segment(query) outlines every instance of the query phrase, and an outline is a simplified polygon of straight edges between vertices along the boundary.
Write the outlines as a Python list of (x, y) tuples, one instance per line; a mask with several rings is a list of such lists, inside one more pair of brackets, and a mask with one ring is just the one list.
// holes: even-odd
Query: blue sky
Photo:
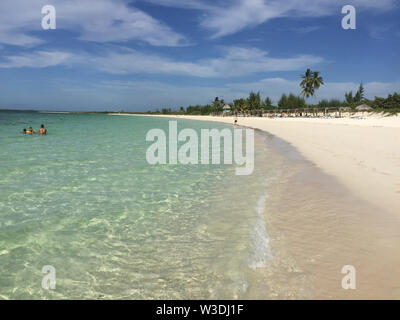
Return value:
[[(316, 99), (329, 98), (343, 98), (345, 91), (356, 90), (360, 82), (364, 83), (367, 97), (382, 96), (400, 90), (400, 3), (396, 0), (234, 0), (228, 1), (182, 0), (1, 0), (0, 8), (0, 108), (27, 108), (61, 110), (112, 110), (141, 111), (208, 103), (217, 95), (228, 101), (248, 95), (251, 90), (260, 91), (263, 97), (270, 96), (275, 102), (283, 92), (299, 94), (299, 75), (309, 68), (320, 71), (326, 83), (317, 93)], [(44, 5), (52, 5), (56, 8), (57, 30), (42, 30), (41, 25), (42, 15), (41, 10)], [(341, 26), (342, 6), (352, 4), (356, 9), (356, 30), (344, 30)]]

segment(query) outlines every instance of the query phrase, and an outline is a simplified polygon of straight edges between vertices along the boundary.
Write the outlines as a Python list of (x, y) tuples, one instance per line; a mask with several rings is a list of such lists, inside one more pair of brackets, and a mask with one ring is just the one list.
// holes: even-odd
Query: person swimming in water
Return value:
[(42, 123), (40, 130), (39, 128), (39, 135), (46, 135), (47, 134), (47, 130)]
[(32, 134), (36, 133), (35, 129), (34, 131), (32, 127), (31, 128), (30, 126), (28, 131), (26, 131), (26, 133), (31, 134)]
[(27, 132), (26, 128), (24, 128), (22, 132), (24, 134), (28, 133)]

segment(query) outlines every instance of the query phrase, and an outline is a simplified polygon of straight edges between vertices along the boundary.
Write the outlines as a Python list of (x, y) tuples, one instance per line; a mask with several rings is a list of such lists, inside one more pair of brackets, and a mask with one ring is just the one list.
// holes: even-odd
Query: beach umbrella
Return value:
[(357, 106), (355, 109), (358, 111), (368, 111), (373, 109), (369, 106), (365, 104), (364, 104)]

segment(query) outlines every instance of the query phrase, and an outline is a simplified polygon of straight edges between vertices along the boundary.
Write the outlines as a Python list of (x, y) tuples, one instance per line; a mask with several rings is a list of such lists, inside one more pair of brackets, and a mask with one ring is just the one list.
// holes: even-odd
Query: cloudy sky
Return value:
[[(299, 76), (307, 68), (320, 71), (326, 82), (325, 86), (318, 91), (316, 99), (329, 98), (343, 98), (345, 91), (356, 90), (360, 82), (364, 82), (367, 97), (383, 96), (400, 89), (400, 4), (397, 0), (151, 0), (0, 0), (0, 108), (32, 108), (62, 110), (110, 110), (145, 111), (160, 108), (209, 103), (217, 95), (228, 101), (247, 95), (252, 89), (276, 101), (283, 92), (299, 94)], [(343, 5), (352, 4), (357, 10), (357, 30), (344, 30), (341, 25)], [(53, 5), (56, 10), (56, 30), (43, 30), (41, 26), (43, 15), (41, 11), (44, 5)]]

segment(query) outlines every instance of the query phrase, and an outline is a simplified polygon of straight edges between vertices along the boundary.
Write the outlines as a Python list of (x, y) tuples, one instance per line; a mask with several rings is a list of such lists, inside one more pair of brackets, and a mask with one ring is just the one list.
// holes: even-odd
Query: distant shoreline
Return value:
[[(186, 116), (193, 117), (191, 116), (200, 117), (207, 117), (211, 115), (204, 115), (190, 114), (186, 113), (184, 114), (176, 112), (176, 113), (165, 114), (161, 113), (149, 112), (148, 111), (144, 112), (110, 111), (79, 111), (57, 110), (51, 110), (29, 109), (1, 109), (0, 107), (0, 112), (23, 112), (42, 113), (55, 114), (59, 113), (66, 114), (98, 114), (121, 115), (139, 115), (169, 117), (175, 117)], [(368, 118), (372, 116), (385, 117), (400, 117), (400, 113), (394, 114), (384, 113), (380, 110), (375, 110), (377, 111), (363, 112), (357, 111), (352, 114), (354, 117), (360, 116)], [(349, 118), (348, 116), (344, 116), (341, 118)], [(232, 117), (230, 114), (225, 117)], [(296, 117), (299, 118), (308, 118), (306, 117)], [(258, 118), (259, 117), (251, 116), (250, 117)], [(242, 118), (248, 118), (247, 116)]]

